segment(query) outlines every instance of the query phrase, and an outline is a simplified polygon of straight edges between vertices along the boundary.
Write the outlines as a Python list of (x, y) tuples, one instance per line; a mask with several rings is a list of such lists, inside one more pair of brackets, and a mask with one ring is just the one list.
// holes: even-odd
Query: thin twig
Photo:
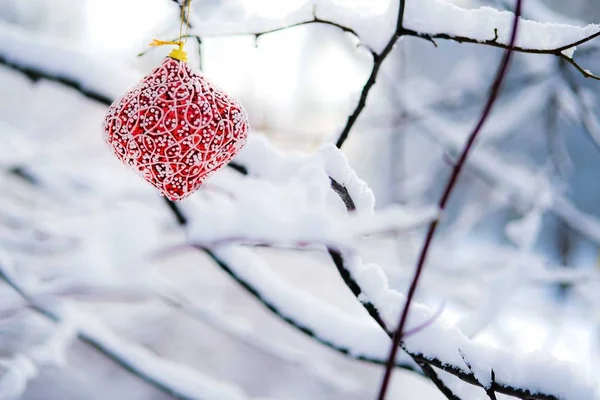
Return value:
[(399, 0), (399, 7), (396, 28), (393, 34), (390, 38), (381, 52), (382, 53), (371, 52), (373, 59), (373, 65), (369, 76), (365, 84), (361, 90), (359, 100), (355, 108), (348, 118), (344, 127), (336, 142), (336, 147), (341, 148), (344, 143), (347, 139), (353, 127), (366, 106), (367, 98), (371, 90), (375, 85), (380, 68), (385, 60), (391, 52), (399, 38), (402, 36), (403, 29), (402, 25), (404, 16), (405, 4), (405, 0)]
[(516, 46), (513, 41), (506, 44), (498, 41), (497, 29), (493, 39), (481, 40), (469, 37), (452, 35), (445, 33), (439, 33), (435, 34), (423, 33), (410, 29), (403, 28), (401, 32), (404, 35), (428, 40), (435, 39), (449, 40), (461, 43), (465, 43), (480, 44), (500, 48), (507, 50), (511, 50), (515, 52), (535, 54), (545, 54), (559, 56), (564, 51), (588, 42), (600, 36), (600, 31), (583, 38), (576, 41), (559, 47), (547, 49), (539, 49)]
[(574, 59), (563, 54), (562, 53), (561, 58), (576, 68), (584, 77), (589, 78), (596, 80), (600, 80), (600, 76), (594, 74), (590, 71), (580, 66)]
[[(332, 21), (322, 19), (315, 17), (311, 20), (309, 20), (300, 22), (286, 26), (263, 31), (249, 32), (245, 32), (241, 34), (246, 35), (252, 35), (258, 38), (261, 36), (289, 29), (290, 28), (302, 26), (311, 24), (326, 25), (336, 27), (344, 32), (349, 33), (358, 38), (359, 37), (355, 30), (346, 26), (336, 23)], [(235, 35), (240, 35), (239, 33)]]
[(348, 118), (346, 123), (341, 133), (336, 142), (336, 146), (340, 148), (348, 138), (349, 134), (365, 107), (367, 98), (376, 81), (380, 69), (384, 61), (391, 52), (398, 38), (397, 34), (394, 34), (380, 54), (372, 53), (374, 61), (370, 75), (362, 89), (357, 105)]
[(580, 115), (580, 122), (582, 126), (596, 148), (596, 149), (600, 151), (600, 136), (599, 132), (595, 132), (596, 129), (592, 123), (594, 117), (594, 111), (584, 99), (582, 95), (582, 88), (564, 66), (566, 64), (562, 63), (559, 66), (559, 70), (562, 77), (568, 88), (579, 104), (581, 110)]

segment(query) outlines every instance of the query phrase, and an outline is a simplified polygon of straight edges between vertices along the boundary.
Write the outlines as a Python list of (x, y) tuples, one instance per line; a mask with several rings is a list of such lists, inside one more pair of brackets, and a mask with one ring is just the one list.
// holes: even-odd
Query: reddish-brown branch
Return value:
[[(485, 124), (498, 97), (510, 63), (512, 52), (517, 36), (519, 20), (521, 13), (522, 0), (517, 0), (515, 14), (509, 46), (503, 58), (495, 80), (492, 86), (488, 100), (476, 126), (470, 135), (456, 164), (453, 169), (451, 176), (445, 188), (439, 204), (440, 210), (445, 210), (449, 199), (476, 139)], [(399, 322), (392, 339), (392, 344), (384, 376), (378, 397), (379, 400), (384, 400), (389, 384), (395, 358), (402, 339), (410, 308), (412, 302), (422, 274), (430, 247), (438, 226), (439, 220), (435, 219), (429, 226), (424, 244), (419, 256), (416, 269), (408, 291), (405, 305), (401, 314)]]

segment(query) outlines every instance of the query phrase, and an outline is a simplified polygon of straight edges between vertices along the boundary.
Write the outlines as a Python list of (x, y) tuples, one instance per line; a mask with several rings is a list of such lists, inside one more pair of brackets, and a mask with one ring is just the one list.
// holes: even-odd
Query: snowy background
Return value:
[[(243, 103), (250, 115), (251, 139), (235, 161), (248, 175), (226, 167), (180, 207), (188, 221), (184, 227), (157, 192), (111, 155), (99, 127), (109, 104), (163, 59), (169, 48), (148, 48), (152, 38), (175, 39), (179, 29), (179, 5), (169, 0), (0, 0), (0, 349), (0, 399), (345, 399), (371, 399), (377, 394), (390, 341), (344, 283), (332, 259), (342, 253), (345, 267), (362, 290), (360, 301), (375, 305), (390, 331), (395, 327), (428, 223), (438, 217), (436, 205), (455, 160), (481, 112), (511, 29), (513, 0), (406, 0), (403, 26), (406, 31), (383, 60), (365, 105), (340, 151), (334, 145), (358, 103), (374, 67), (373, 54), (383, 53), (396, 27), (398, 4), (395, 0), (193, 0), (188, 50), (191, 64)], [(593, 0), (524, 0), (524, 18), (516, 45), (534, 52), (515, 54), (503, 92), (453, 193), (429, 258), (408, 328), (435, 320), (407, 340), (404, 349), (432, 361), (440, 377), (459, 399), (490, 399), (482, 388), (493, 384), (530, 391), (521, 398), (600, 399), (600, 279), (598, 245), (600, 241), (600, 81), (583, 75), (600, 74), (600, 38), (560, 51), (554, 51), (600, 31), (600, 10)], [(404, 352), (399, 358), (388, 399), (433, 400), (445, 398)], [(356, 208), (349, 216), (338, 191), (332, 190), (330, 177), (345, 188)], [(486, 43), (457, 43), (446, 35), (467, 39)], [(471, 375), (476, 384), (456, 378)]]

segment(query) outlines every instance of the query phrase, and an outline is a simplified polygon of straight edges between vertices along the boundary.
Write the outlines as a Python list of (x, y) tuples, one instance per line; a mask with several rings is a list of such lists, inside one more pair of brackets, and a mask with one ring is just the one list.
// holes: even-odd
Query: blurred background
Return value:
[[(188, 250), (171, 250), (184, 237), (156, 192), (113, 158), (103, 141), (100, 125), (107, 107), (60, 83), (31, 77), (11, 66), (6, 55), (0, 65), (0, 251), (38, 298), (58, 296), (74, 303), (122, 337), (166, 358), (231, 384), (255, 399), (372, 399), (383, 369), (348, 358), (323, 347), (277, 319), (202, 254)], [(555, 56), (517, 53), (499, 102), (475, 149), (480, 161), (471, 163), (462, 175), (430, 260), (419, 297), (430, 305), (445, 304), (443, 315), (475, 340), (524, 352), (542, 351), (573, 365), (586, 374), (598, 375), (600, 364), (600, 288), (598, 277), (598, 244), (600, 240), (600, 124), (598, 120), (600, 83), (584, 77)], [(437, 48), (427, 41), (404, 37), (386, 60), (365, 109), (343, 148), (357, 174), (373, 188), (378, 209), (393, 204), (417, 206), (436, 203), (461, 144), (479, 116), (503, 51), (481, 45), (437, 41)], [(191, 64), (237, 98), (248, 109), (253, 134), (263, 134), (282, 150), (310, 153), (337, 137), (353, 109), (373, 63), (370, 54), (350, 35), (333, 26), (305, 25), (261, 36), (241, 34), (187, 41)], [(145, 73), (159, 63), (170, 49), (147, 47), (152, 38), (172, 39), (179, 30), (179, 4), (169, 0), (0, 0), (0, 42), (9, 41), (6, 29), (93, 55), (119, 68)], [(69, 343), (64, 364), (48, 363), (23, 380), (10, 374), (18, 357), (52, 340), (56, 328), (6, 285), (0, 288), (0, 399), (170, 399), (80, 342)], [(256, 249), (277, 275), (345, 312), (362, 316), (362, 311), (322, 252)], [(402, 236), (365, 240), (360, 251), (364, 258), (384, 266), (392, 286), (404, 292), (424, 236), (421, 231)], [(245, 22), (254, 18), (281, 19), (307, 1), (233, 0), (193, 0), (191, 13), (197, 21)], [(600, 21), (600, 10), (594, 0), (526, 0), (525, 17), (540, 21), (583, 25)], [(390, 398), (443, 399), (425, 379), (408, 371), (397, 371)], [(158, 276), (204, 310), (194, 317), (143, 289), (150, 277)], [(600, 40), (577, 49), (578, 63), (593, 70), (600, 62)], [(352, 0), (368, 16), (385, 11), (388, 0)], [(540, 224), (526, 244), (510, 232), (538, 217)], [(513, 1), (453, 1), (462, 7), (490, 6), (512, 10)], [(53, 57), (32, 48), (30, 59)], [(73, 60), (63, 59), (58, 62), (67, 72)]]

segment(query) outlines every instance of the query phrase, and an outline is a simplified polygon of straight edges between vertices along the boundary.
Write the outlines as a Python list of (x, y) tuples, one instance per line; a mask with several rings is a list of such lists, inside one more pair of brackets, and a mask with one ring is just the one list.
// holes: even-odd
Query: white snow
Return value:
[(273, 30), (307, 21), (313, 18), (311, 3), (305, 3), (297, 8), (289, 10), (286, 14), (277, 18), (271, 18), (260, 15), (242, 14), (241, 18), (237, 20), (220, 20), (215, 18), (207, 19), (197, 15), (193, 15), (190, 21), (194, 28), (190, 29), (189, 33), (203, 37), (210, 36), (222, 36), (244, 34), (254, 34)]
[[(394, 0), (386, 2), (374, 0), (368, 3), (363, 1), (362, 5), (346, 1), (334, 0), (313, 0), (316, 8), (316, 13), (319, 18), (332, 21), (344, 26), (352, 28), (357, 34), (364, 45), (378, 53), (382, 51), (391, 37), (394, 35), (396, 28), (399, 2)], [(374, 7), (371, 3), (377, 3)]]
[(355, 204), (357, 211), (370, 212), (374, 208), (375, 198), (369, 187), (357, 176), (349, 165), (347, 157), (333, 145), (324, 145), (313, 154), (285, 153), (278, 149), (263, 136), (252, 134), (245, 146), (236, 157), (235, 161), (244, 165), (251, 175), (255, 175), (270, 182), (277, 183), (285, 182), (291, 175), (295, 174), (306, 165), (314, 165), (347, 189)]
[(577, 48), (577, 46), (573, 46), (560, 52), (563, 54), (567, 57), (569, 58), (573, 58), (575, 52)]
[[(219, 189), (196, 197), (185, 203), (190, 217), (189, 239), (194, 243), (211, 247), (220, 244), (237, 242), (280, 245), (321, 244), (340, 249), (351, 250), (362, 236), (373, 234), (393, 234), (413, 230), (430, 222), (438, 216), (437, 207), (410, 208), (394, 206), (373, 213), (372, 194), (351, 170), (346, 159), (338, 149), (329, 145), (311, 155), (294, 154), (286, 158), (281, 153), (267, 146), (265, 140), (254, 134), (236, 161), (242, 161), (252, 175), (269, 181), (248, 177), (237, 179), (217, 179), (210, 183)], [(357, 212), (350, 214), (342, 207), (338, 196), (332, 192), (329, 176), (339, 179), (338, 183), (344, 185), (357, 203)]]
[(97, 58), (94, 54), (79, 48), (70, 47), (55, 39), (34, 35), (0, 20), (0, 57), (4, 58), (9, 62), (14, 63), (22, 67), (31, 67), (40, 68), (50, 75), (78, 82), (84, 88), (110, 98), (118, 98), (123, 92), (124, 88), (136, 82), (140, 75), (132, 72), (131, 70), (109, 60)]
[[(378, 1), (376, 6), (367, 7), (366, 3), (329, 0), (313, 0), (290, 12), (283, 18), (273, 19), (255, 15), (246, 15), (238, 21), (201, 20), (197, 17), (192, 21), (195, 26), (192, 33), (201, 36), (216, 36), (249, 33), (258, 33), (312, 20), (313, 5), (317, 17), (351, 28), (359, 35), (361, 43), (380, 53), (395, 32), (398, 12), (398, 2), (391, 0), (386, 2)], [(509, 41), (514, 14), (489, 7), (467, 9), (445, 0), (407, 0), (405, 8), (403, 27), (417, 32), (430, 35), (445, 34), (454, 37), (464, 37), (479, 41), (493, 40), (497, 29), (497, 42), (506, 45)], [(539, 22), (522, 18), (519, 27), (519, 33), (516, 45), (526, 49), (552, 50), (570, 44), (600, 31), (600, 24), (590, 24), (583, 27), (553, 22)], [(572, 57), (575, 48), (564, 50), (568, 56)]]
[[(492, 40), (496, 37), (495, 30), (497, 30), (497, 42), (503, 44), (509, 44), (514, 14), (507, 11), (500, 11), (490, 7), (482, 7), (474, 9), (466, 9), (444, 0), (426, 0), (412, 1), (408, 0), (406, 4), (405, 19), (405, 27), (419, 32), (433, 35), (442, 33), (456, 37), (464, 37), (482, 41)], [(559, 48), (575, 42), (600, 31), (600, 25), (592, 24), (582, 27), (557, 23), (546, 23), (529, 20), (522, 18), (519, 25), (519, 31), (516, 46), (527, 49), (549, 50)]]

